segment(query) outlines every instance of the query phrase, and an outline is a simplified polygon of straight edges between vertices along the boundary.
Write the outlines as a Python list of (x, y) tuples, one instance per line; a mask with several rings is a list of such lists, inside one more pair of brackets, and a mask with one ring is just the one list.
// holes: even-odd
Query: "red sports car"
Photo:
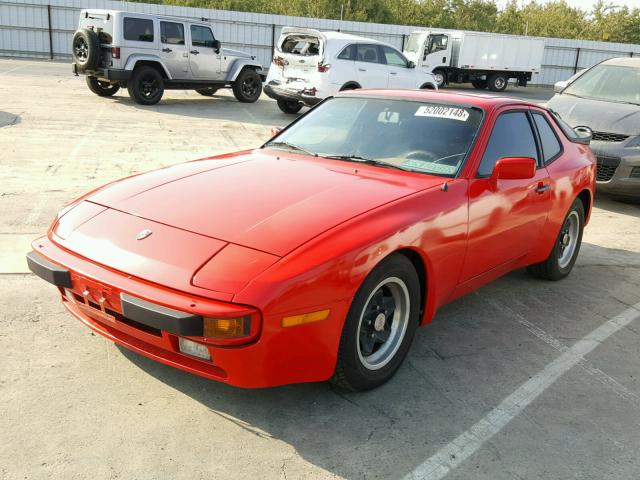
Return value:
[(296, 120), (260, 148), (186, 163), (121, 180), (85, 195), (61, 211), (45, 237), (36, 240), (27, 260), (32, 271), (58, 287), (65, 307), (92, 330), (140, 354), (193, 373), (241, 387), (261, 387), (329, 379), (351, 390), (367, 390), (388, 380), (404, 360), (418, 326), (431, 322), (439, 307), (516, 268), (527, 267), (534, 276), (557, 281), (569, 274), (576, 260), (595, 194), (595, 159), (588, 145), (589, 135), (576, 133), (549, 110), (513, 99), (423, 91), (353, 91), (328, 99)]

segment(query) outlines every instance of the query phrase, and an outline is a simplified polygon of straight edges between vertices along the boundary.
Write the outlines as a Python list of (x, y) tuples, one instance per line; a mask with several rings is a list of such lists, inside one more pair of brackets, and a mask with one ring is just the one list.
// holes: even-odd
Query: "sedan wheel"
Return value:
[(343, 328), (338, 355), (337, 365), (332, 381), (342, 387), (354, 391), (368, 390), (382, 384), (391, 378), (406, 356), (419, 322), (420, 302), (421, 291), (418, 276), (413, 265), (405, 255), (393, 254), (383, 261), (372, 271), (356, 293)]

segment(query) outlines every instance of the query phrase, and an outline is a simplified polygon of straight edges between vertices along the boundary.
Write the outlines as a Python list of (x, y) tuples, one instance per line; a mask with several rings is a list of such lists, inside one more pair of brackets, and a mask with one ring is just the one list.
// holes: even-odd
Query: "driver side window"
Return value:
[(529, 157), (537, 160), (538, 156), (536, 144), (530, 122), (527, 113), (522, 111), (502, 113), (496, 121), (479, 167), (477, 173), (477, 177), (486, 177), (490, 176), (497, 161), (502, 158), (511, 157)]
[(447, 35), (432, 35), (429, 40), (428, 53), (433, 53), (447, 49), (448, 39)]
[(192, 25), (191, 28), (191, 42), (193, 46), (204, 47), (209, 48), (213, 48), (213, 44), (214, 38), (213, 34), (210, 28), (202, 26)]

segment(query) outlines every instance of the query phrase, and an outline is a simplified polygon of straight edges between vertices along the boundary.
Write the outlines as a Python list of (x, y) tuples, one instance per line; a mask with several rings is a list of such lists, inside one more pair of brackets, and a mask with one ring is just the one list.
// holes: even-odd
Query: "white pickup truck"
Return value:
[(462, 83), (471, 82), (475, 88), (501, 91), (505, 89), (510, 78), (516, 79), (519, 86), (524, 86), (532, 79), (532, 75), (540, 72), (544, 49), (544, 39), (478, 32), (425, 30), (412, 32), (404, 48), (404, 55), (419, 67), (432, 72), (440, 89), (450, 83)]

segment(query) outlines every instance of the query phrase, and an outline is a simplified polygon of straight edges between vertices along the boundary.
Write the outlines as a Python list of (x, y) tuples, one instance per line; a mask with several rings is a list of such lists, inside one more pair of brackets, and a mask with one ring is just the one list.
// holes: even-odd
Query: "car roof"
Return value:
[(493, 110), (508, 105), (541, 107), (538, 105), (518, 99), (487, 94), (460, 92), (453, 93), (431, 90), (393, 90), (371, 89), (359, 89), (357, 90), (352, 90), (339, 94), (339, 96), (362, 96), (386, 98), (394, 97), (393, 98), (423, 101), (433, 101), (447, 103), (468, 105), (481, 108), (484, 110)]
[(625, 66), (640, 68), (640, 57), (619, 57), (613, 58), (603, 61), (602, 64), (610, 65)]

